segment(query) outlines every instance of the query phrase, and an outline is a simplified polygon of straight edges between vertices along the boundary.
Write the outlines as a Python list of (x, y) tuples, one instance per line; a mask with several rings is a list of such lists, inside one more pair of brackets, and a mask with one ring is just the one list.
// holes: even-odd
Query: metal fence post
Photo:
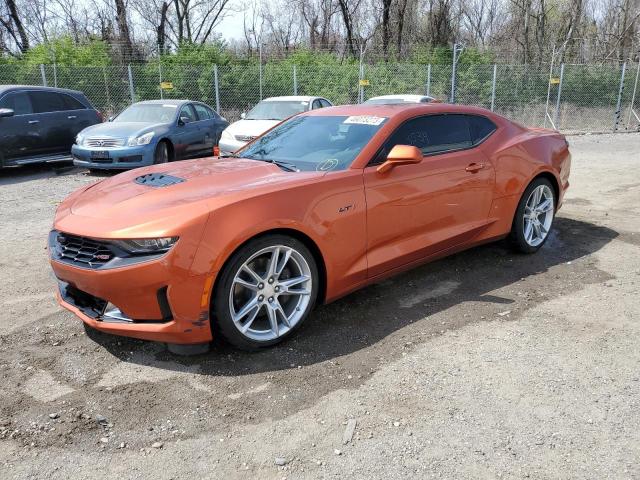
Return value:
[(129, 85), (131, 100), (132, 103), (135, 103), (135, 92), (134, 88), (133, 77), (130, 63), (128, 66), (128, 73)]
[(263, 86), (262, 57), (262, 42), (260, 39), (259, 54), (259, 90), (260, 100), (264, 99), (263, 98)]
[(163, 94), (162, 81), (163, 83), (162, 74), (161, 61), (159, 60), (158, 68), (159, 76), (159, 82), (160, 98), (163, 99)]
[(219, 115), (220, 111), (220, 103), (219, 92), (218, 71), (217, 64), (215, 64), (214, 67), (214, 89), (215, 93), (216, 111)]
[(362, 45), (360, 45), (360, 50), (359, 69), (359, 73), (358, 96), (358, 103), (363, 103), (364, 99), (364, 88), (362, 84), (364, 77), (363, 56), (364, 54)]
[(293, 65), (293, 91), (294, 95), (298, 95), (297, 73), (297, 70), (296, 65)]
[(54, 87), (58, 88), (57, 73), (57, 67), (55, 61), (53, 64), (54, 86)]
[(107, 99), (107, 106), (110, 107), (111, 105), (110, 94), (108, 81), (107, 76), (106, 68), (107, 67), (103, 66), (103, 76), (105, 84), (105, 88)]
[(634, 107), (635, 100), (640, 72), (640, 60), (639, 60), (635, 78), (634, 86), (629, 111), (629, 115), (627, 124), (627, 128), (629, 128), (631, 121), (632, 114), (634, 114), (640, 123), (640, 120), (635, 112)]
[(43, 86), (48, 86), (47, 81), (46, 75), (45, 68), (43, 64), (40, 64), (40, 69), (41, 73), (42, 81)]
[(556, 130), (560, 130), (559, 122), (559, 118), (561, 99), (562, 88), (563, 84), (564, 70), (564, 64), (562, 62), (560, 72), (560, 82), (558, 86), (558, 90), (556, 102), (556, 110), (554, 116), (554, 120), (553, 125)]
[(497, 66), (498, 65), (494, 64), (493, 69), (492, 91), (491, 98), (491, 111), (494, 111), (495, 104), (496, 88), (497, 70)]
[(431, 64), (428, 64), (427, 68), (427, 72), (426, 91), (426, 96), (430, 96), (431, 84)]
[(450, 103), (455, 103), (456, 88), (457, 76), (457, 65), (459, 57), (459, 54), (461, 54), (464, 48), (463, 44), (454, 43), (453, 50), (452, 68), (451, 85)]
[(624, 86), (624, 81), (626, 69), (626, 62), (624, 62), (622, 68), (620, 83), (616, 108), (614, 115), (614, 123), (613, 132), (617, 131), (618, 127), (618, 124), (620, 120), (622, 95)]

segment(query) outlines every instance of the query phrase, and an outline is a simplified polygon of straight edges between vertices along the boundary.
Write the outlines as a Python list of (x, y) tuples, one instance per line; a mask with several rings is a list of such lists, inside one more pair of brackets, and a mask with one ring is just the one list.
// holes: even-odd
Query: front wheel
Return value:
[(276, 344), (288, 337), (298, 328), (308, 316), (314, 305), (317, 296), (319, 280), (317, 267), (314, 257), (303, 243), (291, 237), (280, 235), (270, 235), (249, 241), (232, 257), (223, 270), (214, 297), (214, 316), (220, 332), (227, 341), (237, 347), (247, 350), (254, 350)]
[(167, 143), (164, 141), (160, 141), (156, 147), (154, 155), (154, 164), (161, 164), (169, 162), (169, 152)]
[(547, 178), (537, 178), (529, 184), (522, 197), (518, 206), (511, 231), (511, 238), (516, 249), (524, 253), (534, 253), (546, 242), (554, 220), (556, 200), (553, 187)]

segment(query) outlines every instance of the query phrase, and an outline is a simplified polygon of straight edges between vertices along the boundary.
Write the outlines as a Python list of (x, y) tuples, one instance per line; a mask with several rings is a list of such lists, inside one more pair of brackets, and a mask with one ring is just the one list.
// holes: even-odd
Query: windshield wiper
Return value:
[(232, 153), (227, 153), (229, 154), (221, 154), (217, 157), (220, 158), (241, 158), (237, 155)]
[(261, 161), (269, 163), (274, 164), (285, 170), (293, 172), (298, 172), (300, 171), (295, 165), (290, 163), (272, 159), (260, 159), (248, 157), (245, 158), (249, 158), (253, 160)]

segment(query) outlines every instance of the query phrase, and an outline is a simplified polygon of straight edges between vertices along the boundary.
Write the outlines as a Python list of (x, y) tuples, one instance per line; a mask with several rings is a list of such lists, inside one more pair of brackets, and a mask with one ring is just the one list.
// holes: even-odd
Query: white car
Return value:
[(229, 125), (222, 133), (219, 143), (220, 155), (232, 154), (249, 142), (285, 119), (302, 112), (333, 106), (331, 102), (324, 98), (312, 96), (283, 96), (281, 97), (273, 97), (265, 99), (260, 102), (246, 114), (242, 114), (242, 119)]
[(373, 104), (392, 104), (415, 103), (423, 103), (438, 102), (435, 98), (425, 95), (415, 95), (410, 94), (406, 95), (388, 95), (373, 97), (365, 101), (364, 104), (370, 105)]

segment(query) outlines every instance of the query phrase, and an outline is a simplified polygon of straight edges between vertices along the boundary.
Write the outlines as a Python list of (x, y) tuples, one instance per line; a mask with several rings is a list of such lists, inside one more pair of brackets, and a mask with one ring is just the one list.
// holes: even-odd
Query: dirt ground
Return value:
[(570, 136), (573, 154), (572, 185), (547, 245), (533, 257), (514, 254), (502, 243), (477, 248), (422, 267), (317, 309), (292, 341), (258, 354), (241, 353), (219, 344), (208, 355), (186, 358), (171, 356), (162, 345), (102, 335), (86, 336), (79, 320), (57, 307), (44, 244), (57, 202), (93, 177), (80, 170), (57, 171), (48, 167), (0, 171), (0, 307), (0, 479), (143, 478), (166, 479), (224, 478), (297, 479), (340, 478), (533, 478), (640, 479), (640, 134)]

